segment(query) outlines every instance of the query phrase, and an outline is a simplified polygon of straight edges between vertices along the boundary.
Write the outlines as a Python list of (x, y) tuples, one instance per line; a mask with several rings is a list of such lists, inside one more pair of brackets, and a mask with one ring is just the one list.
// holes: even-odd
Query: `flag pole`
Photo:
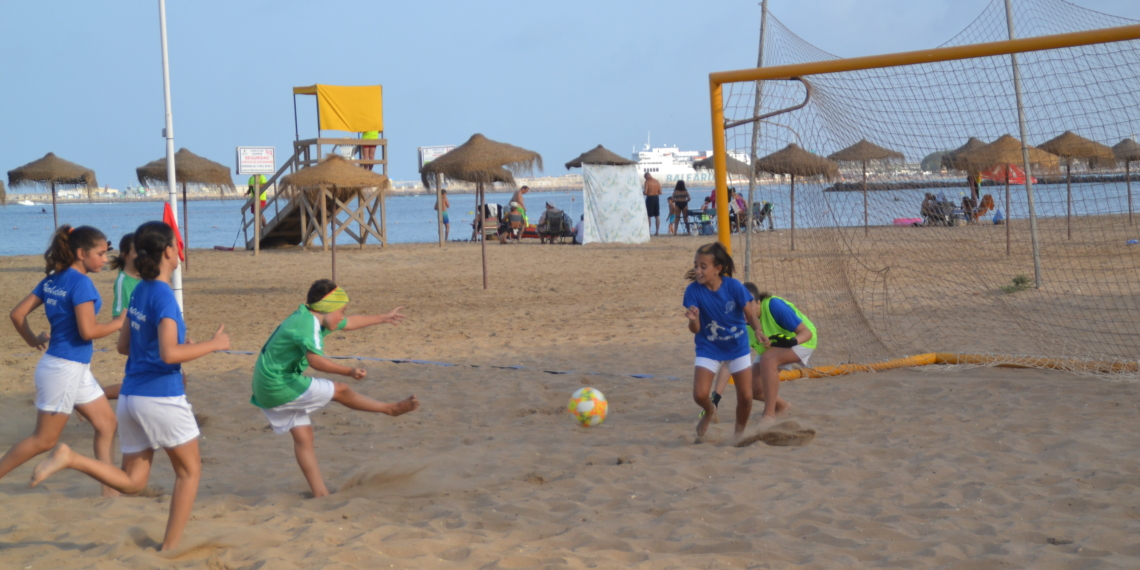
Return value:
[[(177, 212), (176, 170), (175, 165), (173, 126), (170, 89), (166, 23), (165, 0), (158, 0), (159, 10), (165, 110), (165, 126), (163, 130), (163, 135), (166, 141), (166, 154), (168, 201), (176, 224), (178, 223)], [(171, 286), (180, 309), (183, 309), (183, 299), (181, 263), (174, 271), (171, 277)]]

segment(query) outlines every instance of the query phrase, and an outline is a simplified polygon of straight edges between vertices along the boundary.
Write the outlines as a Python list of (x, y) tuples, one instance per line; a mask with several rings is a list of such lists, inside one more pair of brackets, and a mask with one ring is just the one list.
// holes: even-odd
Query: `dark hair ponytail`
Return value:
[(113, 270), (124, 270), (126, 266), (129, 253), (133, 247), (134, 233), (127, 233), (122, 236), (119, 243), (119, 254), (111, 260), (110, 264)]
[(311, 305), (320, 301), (331, 292), (337, 288), (337, 285), (332, 281), (328, 279), (321, 279), (313, 283), (308, 291), (306, 303)]
[(47, 249), (44, 254), (45, 264), (45, 274), (59, 273), (70, 267), (78, 258), (77, 252), (81, 249), (88, 250), (107, 242), (106, 236), (98, 229), (88, 226), (82, 226), (74, 228), (67, 224), (58, 227), (52, 236)]
[(135, 231), (133, 245), (136, 252), (135, 266), (141, 277), (146, 280), (153, 280), (158, 278), (161, 272), (161, 266), (165, 250), (173, 245), (175, 237), (172, 227), (158, 220), (142, 223)]

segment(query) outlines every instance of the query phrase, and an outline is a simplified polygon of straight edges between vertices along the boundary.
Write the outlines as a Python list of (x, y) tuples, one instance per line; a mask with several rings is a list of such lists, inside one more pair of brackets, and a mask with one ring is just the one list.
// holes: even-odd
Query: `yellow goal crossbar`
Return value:
[(726, 83), (789, 79), (812, 75), (940, 62), (945, 61), (1007, 55), (1017, 53), (1057, 49), (1140, 39), (1140, 24), (1079, 32), (907, 52), (779, 66), (709, 73), (713, 138), (718, 239), (731, 253), (731, 236), (727, 195), (726, 153), (724, 107), (722, 85)]

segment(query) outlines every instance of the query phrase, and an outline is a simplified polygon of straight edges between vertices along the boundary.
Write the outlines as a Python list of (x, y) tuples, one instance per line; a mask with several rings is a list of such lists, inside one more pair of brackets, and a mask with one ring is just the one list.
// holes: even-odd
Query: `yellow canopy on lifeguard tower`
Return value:
[(382, 85), (366, 86), (340, 86), (318, 84), (293, 88), (296, 126), (296, 95), (316, 95), (317, 101), (319, 130), (336, 130), (352, 132), (384, 131), (382, 105)]

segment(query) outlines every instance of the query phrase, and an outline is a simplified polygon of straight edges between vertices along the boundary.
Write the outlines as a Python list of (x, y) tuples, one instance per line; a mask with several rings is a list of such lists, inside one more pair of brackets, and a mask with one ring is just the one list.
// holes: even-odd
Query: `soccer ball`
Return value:
[(575, 391), (571, 397), (567, 410), (579, 424), (585, 427), (597, 426), (603, 422), (607, 413), (608, 405), (605, 397), (602, 392), (596, 389), (587, 387)]

